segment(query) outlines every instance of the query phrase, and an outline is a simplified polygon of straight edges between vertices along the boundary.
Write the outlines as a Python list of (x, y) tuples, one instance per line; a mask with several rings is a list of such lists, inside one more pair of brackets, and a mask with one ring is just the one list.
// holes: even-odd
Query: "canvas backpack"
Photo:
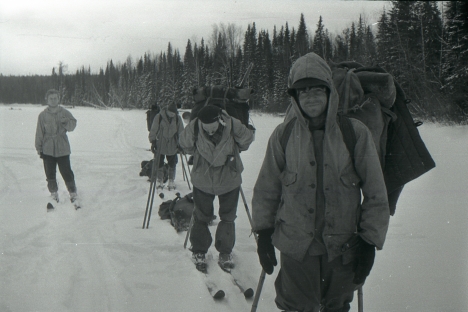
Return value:
[(207, 86), (199, 88), (195, 88), (193, 91), (193, 98), (195, 103), (191, 111), (190, 121), (191, 120), (195, 119), (202, 108), (207, 105), (215, 105), (225, 110), (232, 117), (239, 119), (246, 127), (252, 127), (249, 123), (250, 118), (249, 113), (250, 107), (248, 103), (250, 96), (253, 92), (253, 89), (249, 88), (230, 88), (218, 85), (214, 86)]
[(150, 109), (146, 112), (147, 118), (146, 117), (147, 124), (147, 128), (149, 132), (151, 129), (152, 124), (155, 117), (160, 111), (160, 110), (159, 106), (155, 105), (153, 105), (151, 109)]
[(193, 193), (189, 193), (183, 197), (178, 199), (173, 207), (170, 211), (171, 223), (177, 232), (186, 231), (188, 230), (190, 222), (193, 212), (194, 208)]

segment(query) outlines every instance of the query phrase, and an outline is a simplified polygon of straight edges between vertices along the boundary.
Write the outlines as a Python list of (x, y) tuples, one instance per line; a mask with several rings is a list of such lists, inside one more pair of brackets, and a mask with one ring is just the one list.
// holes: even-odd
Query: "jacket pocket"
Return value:
[(340, 178), (343, 184), (348, 187), (353, 188), (360, 188), (361, 179), (354, 173), (348, 173), (343, 175)]
[(229, 168), (231, 172), (237, 172), (237, 163), (235, 155), (227, 155), (226, 159), (225, 166)]
[(297, 178), (297, 174), (298, 173), (287, 170), (284, 170), (280, 175), (280, 180), (281, 180), (283, 185), (287, 187), (290, 186), (296, 182)]

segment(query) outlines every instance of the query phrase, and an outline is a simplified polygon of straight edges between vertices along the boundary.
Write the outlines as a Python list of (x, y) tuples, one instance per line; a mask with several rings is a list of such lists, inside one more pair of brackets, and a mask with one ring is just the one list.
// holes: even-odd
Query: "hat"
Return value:
[(292, 86), (288, 89), (288, 93), (292, 96), (294, 96), (296, 92), (295, 90), (298, 89), (315, 86), (324, 86), (328, 88), (328, 86), (326, 82), (322, 80), (314, 78), (303, 78), (305, 79), (296, 80), (298, 81), (294, 82)]
[(222, 109), (216, 106), (212, 105), (206, 105), (199, 111), (197, 116), (200, 121), (205, 124), (213, 123), (214, 122), (219, 120), (219, 117), (222, 111)]
[(175, 103), (172, 103), (167, 106), (167, 110), (172, 112), (176, 114), (177, 114), (178, 110), (177, 112), (177, 107)]

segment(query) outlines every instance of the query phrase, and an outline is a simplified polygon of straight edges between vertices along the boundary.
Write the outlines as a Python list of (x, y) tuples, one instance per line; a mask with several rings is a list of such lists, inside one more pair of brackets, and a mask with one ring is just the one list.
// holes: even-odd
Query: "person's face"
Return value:
[(212, 136), (216, 131), (218, 129), (219, 123), (220, 122), (216, 121), (208, 124), (202, 123), (202, 127), (205, 132), (210, 136)]
[(47, 100), (47, 104), (51, 107), (57, 107), (59, 103), (59, 98), (58, 94), (53, 94), (55, 93), (48, 95)]
[(317, 117), (324, 113), (327, 107), (328, 100), (327, 89), (325, 86), (312, 86), (314, 87), (309, 87), (297, 89), (297, 94), (299, 99), (300, 105), (303, 110), (308, 116), (312, 118)]
[(190, 119), (188, 118), (184, 118), (183, 120), (185, 124), (188, 124), (190, 121)]

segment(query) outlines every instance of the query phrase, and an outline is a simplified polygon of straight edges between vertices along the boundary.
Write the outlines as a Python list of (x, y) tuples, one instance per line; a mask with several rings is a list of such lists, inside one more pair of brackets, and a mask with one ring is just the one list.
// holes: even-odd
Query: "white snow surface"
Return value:
[[(156, 196), (149, 229), (142, 228), (149, 187), (148, 179), (139, 176), (140, 161), (152, 159), (147, 136), (145, 110), (101, 110), (79, 107), (70, 110), (78, 121), (75, 131), (68, 134), (72, 149), (71, 160), (83, 209), (75, 211), (69, 201), (63, 180), (58, 172), (60, 203), (54, 212), (46, 212), (48, 193), (42, 161), (35, 152), (34, 141), (37, 117), (45, 105), (0, 105), (0, 311), (251, 311), (252, 300), (246, 300), (227, 274), (214, 268), (219, 285), (226, 293), (225, 299), (216, 302), (211, 298), (203, 281), (203, 275), (196, 270), (190, 259), (191, 252), (183, 247), (186, 232), (177, 233), (167, 220), (161, 220), (156, 212), (162, 200)], [(468, 311), (468, 194), (467, 190), (468, 162), (468, 127), (444, 127), (425, 123), (419, 130), (438, 167), (406, 185), (398, 204), (395, 216), (391, 217), (385, 248), (377, 253), (375, 265), (364, 287), (364, 311), (387, 312), (457, 312)], [(253, 187), (263, 160), (268, 137), (283, 118), (259, 113), (250, 113), (257, 130), (256, 139), (248, 151), (241, 153), (245, 168), (242, 187), (250, 210)], [(238, 270), (250, 287), (256, 289), (261, 270), (246, 211), (240, 197), (236, 223), (236, 245), (233, 252)], [(278, 270), (277, 266), (273, 275), (266, 277), (257, 311), (277, 311), (273, 284)], [(176, 182), (178, 191), (183, 195), (190, 192), (183, 178), (179, 160)], [(218, 255), (213, 245), (208, 253), (215, 261)], [(165, 191), (166, 199), (172, 199), (174, 192)], [(357, 312), (357, 295), (351, 309)], [(214, 235), (215, 226), (209, 228)]]

